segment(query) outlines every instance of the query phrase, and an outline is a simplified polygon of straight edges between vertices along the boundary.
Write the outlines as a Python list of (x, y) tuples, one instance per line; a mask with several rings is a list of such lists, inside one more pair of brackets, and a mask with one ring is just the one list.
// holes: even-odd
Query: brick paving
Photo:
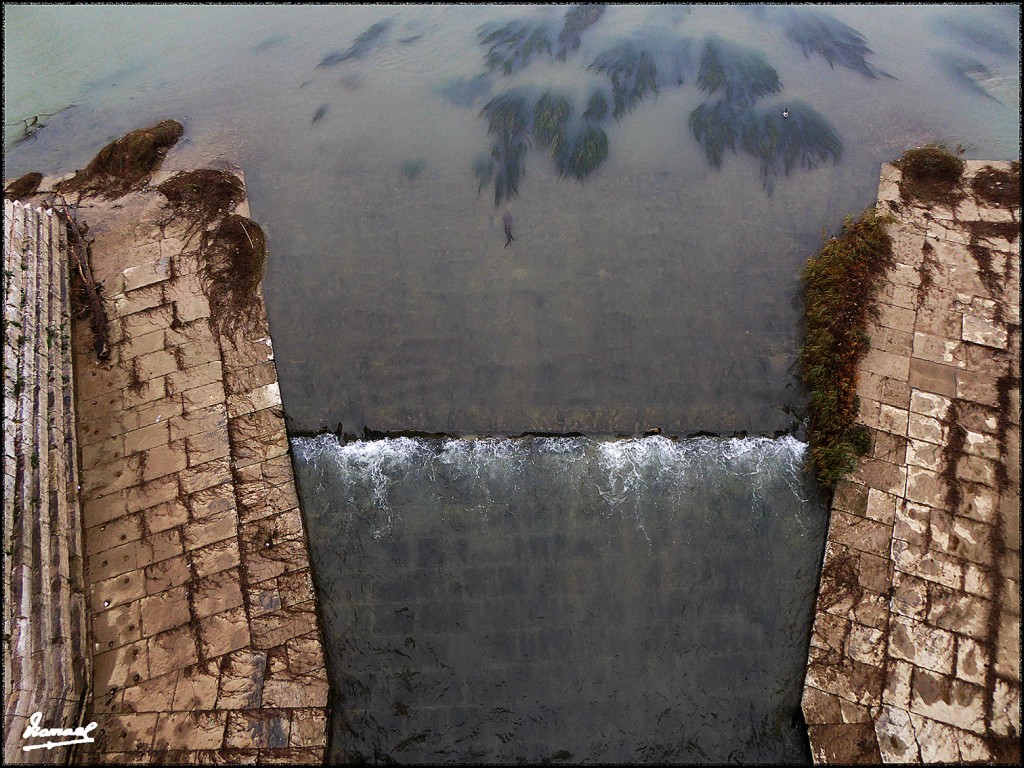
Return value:
[(897, 262), (879, 289), (882, 312), (869, 332), (873, 345), (859, 367), (860, 420), (872, 433), (872, 449), (849, 479), (839, 484), (834, 497), (802, 704), (814, 759), (818, 763), (885, 762), (1016, 762), (1020, 753), (1020, 201), (998, 206), (970, 192), (970, 180), (985, 167), (1009, 171), (1010, 163), (968, 161), (965, 176), (967, 195), (956, 207), (909, 204), (900, 198), (898, 169), (883, 165), (878, 198), (881, 209), (892, 208), (898, 220), (891, 228)]
[[(323, 762), (326, 739), (328, 687), (304, 529), (296, 495), (262, 291), (258, 291), (259, 316), (231, 331), (219, 330), (201, 274), (200, 237), (182, 219), (174, 220), (155, 185), (173, 174), (163, 170), (146, 190), (111, 201), (89, 197), (78, 213), (94, 239), (90, 261), (110, 319), (110, 364), (98, 363), (87, 319), (72, 324), (87, 597), (91, 616), (93, 691), (85, 722), (98, 722), (97, 740), (77, 753), (83, 762)], [(246, 202), (235, 212), (249, 216)]]

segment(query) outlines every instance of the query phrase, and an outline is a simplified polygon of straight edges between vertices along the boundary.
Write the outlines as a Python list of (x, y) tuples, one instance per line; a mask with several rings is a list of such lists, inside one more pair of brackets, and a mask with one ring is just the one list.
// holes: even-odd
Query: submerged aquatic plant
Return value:
[(533, 134), (538, 146), (550, 148), (552, 155), (557, 156), (563, 149), (565, 142), (566, 127), (572, 113), (573, 107), (571, 102), (567, 97), (547, 91), (537, 101), (533, 111)]
[(713, 38), (706, 41), (698, 67), (697, 86), (711, 96), (721, 91), (726, 101), (737, 103), (752, 103), (762, 96), (783, 90), (777, 72), (757, 52), (739, 45)]
[(606, 10), (606, 4), (582, 4), (572, 7), (565, 15), (564, 26), (558, 36), (559, 48), (555, 58), (560, 61), (565, 61), (568, 54), (578, 49), (581, 43), (581, 36), (584, 31), (598, 22)]
[(797, 167), (810, 171), (829, 160), (837, 163), (842, 153), (842, 144), (834, 129), (822, 115), (806, 104), (797, 101), (788, 106), (789, 117), (785, 118), (775, 109), (758, 110), (750, 119), (743, 121), (740, 136), (740, 145), (744, 151), (760, 160), (762, 183), (769, 195), (773, 188), (773, 181), (781, 172), (787, 176)]
[[(1018, 56), (1020, 49), (1018, 40), (1007, 34), (1004, 27), (993, 24), (989, 24), (976, 18), (965, 18), (958, 16), (944, 16), (935, 23), (942, 27), (949, 37), (962, 45), (966, 44), (1000, 56)], [(1013, 28), (1019, 29), (1019, 17)]]
[(479, 33), (480, 46), (490, 46), (485, 59), (488, 70), (501, 69), (505, 75), (511, 75), (526, 67), (535, 54), (551, 52), (550, 28), (547, 23), (516, 20), (500, 26), (489, 25), (482, 28)]
[(994, 75), (989, 68), (976, 59), (946, 52), (933, 53), (933, 57), (938, 63), (947, 76), (964, 89), (970, 92), (992, 100), (1001, 104), (1002, 102), (987, 89), (986, 84), (994, 79)]
[(608, 103), (603, 91), (599, 89), (593, 92), (588, 101), (586, 109), (583, 114), (584, 119), (597, 122), (604, 120), (608, 112)]
[[(489, 178), (493, 174), (495, 189), (495, 206), (500, 205), (502, 199), (508, 199), (518, 194), (519, 181), (525, 172), (525, 154), (531, 145), (527, 134), (531, 117), (531, 109), (525, 94), (517, 90), (503, 93), (486, 104), (481, 113), (489, 122), (488, 134), (494, 137), (491, 153), (492, 165), (487, 173)], [(479, 178), (486, 171), (480, 164), (476, 170)]]
[(447, 80), (435, 90), (444, 100), (456, 106), (468, 108), (479, 99), (490, 91), (492, 81), (486, 76), (479, 76), (474, 78), (452, 78)]
[(607, 75), (611, 81), (614, 106), (612, 114), (617, 121), (627, 112), (631, 112), (649, 92), (657, 94), (658, 90), (656, 65), (651, 53), (632, 41), (623, 41), (598, 55), (587, 69)]
[(873, 53), (859, 32), (829, 15), (813, 9), (787, 9), (784, 23), (787, 36), (799, 45), (805, 57), (809, 59), (813, 53), (823, 57), (831, 67), (837, 64), (876, 80), (879, 75), (895, 79), (890, 75), (875, 68), (867, 62), (866, 56)]
[(319, 63), (318, 68), (332, 66), (354, 59), (363, 58), (379, 41), (382, 36), (387, 32), (391, 25), (391, 21), (385, 20), (374, 24), (358, 36), (351, 47), (344, 51), (336, 51), (329, 54)]
[(594, 125), (588, 123), (575, 132), (571, 141), (565, 142), (563, 150), (555, 156), (556, 168), (560, 176), (565, 177), (572, 176), (581, 181), (598, 167), (608, 156), (608, 139), (606, 133)]
[(820, 482), (828, 489), (833, 489), (839, 480), (855, 468), (857, 456), (865, 454), (871, 441), (866, 429), (855, 424), (859, 407), (857, 393), (857, 365), (869, 348), (870, 340), (865, 331), (867, 322), (877, 311), (875, 288), (893, 260), (891, 237), (885, 227), (895, 219), (871, 207), (855, 221), (848, 216), (839, 235), (828, 240), (815, 256), (808, 259), (802, 273), (805, 306), (804, 325), (805, 335), (799, 358), (800, 378), (810, 393), (808, 434), (810, 462)]
[(824, 117), (807, 105), (797, 101), (788, 107), (788, 118), (783, 117), (776, 109), (756, 109), (737, 105), (726, 100), (719, 100), (711, 104), (703, 103), (691, 112), (689, 123), (692, 132), (704, 150), (712, 167), (720, 169), (726, 148), (734, 152), (741, 150), (759, 160), (763, 188), (771, 195), (775, 178), (782, 174), (787, 176), (797, 167), (812, 170), (827, 160), (838, 161), (842, 153), (842, 144), (836, 132)]

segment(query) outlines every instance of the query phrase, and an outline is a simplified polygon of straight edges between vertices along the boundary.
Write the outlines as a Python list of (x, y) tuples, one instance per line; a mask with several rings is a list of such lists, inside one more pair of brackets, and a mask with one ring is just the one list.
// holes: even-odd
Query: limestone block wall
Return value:
[(22, 734), (31, 714), (41, 712), (43, 728), (76, 727), (88, 673), (81, 534), (71, 365), (69, 269), (65, 222), (55, 212), (5, 200), (3, 290), (4, 299), (3, 450), (4, 547), (3, 600), (5, 762), (65, 762), (68, 748), (23, 750)]
[[(850, 477), (836, 485), (802, 703), (815, 763), (1017, 762), (1020, 757), (1020, 228), (1019, 168), (1004, 162), (967, 161), (960, 197), (953, 206), (906, 201), (901, 194), (899, 169), (883, 165), (878, 197), (880, 208), (892, 210), (895, 264), (878, 287), (880, 312), (869, 331), (871, 347), (858, 369), (859, 420), (872, 434), (872, 449)], [(1001, 173), (1005, 194), (985, 194), (985, 179)]]

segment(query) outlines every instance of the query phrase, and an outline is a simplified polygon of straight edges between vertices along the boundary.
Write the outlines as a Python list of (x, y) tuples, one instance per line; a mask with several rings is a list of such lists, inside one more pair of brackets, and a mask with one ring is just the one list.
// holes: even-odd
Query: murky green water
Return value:
[[(4, 55), (6, 120), (75, 105), (7, 154), (7, 174), (81, 168), (103, 144), (131, 129), (171, 116), (185, 122), (188, 141), (174, 151), (183, 161), (228, 159), (245, 169), (255, 217), (267, 228), (271, 255), (266, 287), (285, 404), (293, 428), (408, 429), (470, 433), (534, 430), (630, 433), (657, 425), (669, 432), (746, 430), (769, 434), (793, 423), (785, 408), (799, 404), (791, 370), (797, 339), (797, 271), (823, 234), (873, 201), (879, 163), (931, 138), (970, 146), (968, 157), (1015, 158), (1019, 132), (1019, 44), (1014, 6), (886, 6), (819, 8), (865, 37), (867, 66), (896, 77), (871, 77), (808, 52), (786, 34), (794, 22), (778, 7), (613, 6), (580, 36), (580, 47), (560, 62), (545, 52), (511, 77), (495, 72), (475, 91), (456, 88), (465, 108), (445, 99), (444, 88), (486, 72), (481, 26), (518, 19), (548, 23), (552, 40), (561, 29), (567, 6), (290, 6), (7, 6)], [(509, 88), (562, 89), (574, 97), (577, 118), (592, 87), (612, 96), (610, 77), (586, 68), (625, 39), (657, 57), (661, 85), (618, 120), (604, 119), (608, 158), (584, 183), (558, 177), (548, 149), (528, 149), (519, 195), (496, 209), (492, 185), (479, 192), (472, 165), (493, 143), (480, 109)], [(755, 157), (726, 150), (720, 171), (713, 169), (688, 124), (690, 112), (717, 99), (697, 87), (702, 48), (710, 37), (745, 47), (773, 67), (783, 90), (766, 94), (753, 107), (773, 117), (802, 103), (828, 121), (843, 144), (840, 162), (779, 177), (767, 196)], [(340, 59), (359, 35), (380, 21), (389, 24), (361, 56), (318, 68), (325, 59)], [(691, 43), (679, 86), (666, 58), (678, 39)], [(513, 215), (515, 241), (506, 249), (501, 219), (506, 210)], [(989, 69), (957, 74), (967, 60)]]
[(809, 759), (798, 706), (827, 516), (800, 467), (805, 446), (791, 438), (699, 439), (676, 442), (659, 437), (611, 442), (564, 438), (433, 441), (398, 439), (340, 445), (332, 435), (292, 441), (329, 647), (333, 692), (331, 759), (412, 762), (536, 762), (561, 758), (574, 762), (803, 762)]

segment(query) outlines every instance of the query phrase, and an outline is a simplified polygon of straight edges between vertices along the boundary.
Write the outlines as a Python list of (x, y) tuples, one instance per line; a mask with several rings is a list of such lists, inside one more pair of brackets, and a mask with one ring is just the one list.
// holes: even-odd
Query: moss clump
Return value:
[(805, 303), (805, 340), (800, 352), (800, 378), (810, 392), (808, 435), (811, 465), (823, 486), (832, 490), (838, 480), (855, 468), (857, 456), (869, 450), (870, 437), (865, 428), (855, 424), (859, 406), (857, 394), (857, 366), (869, 347), (870, 340), (865, 332), (867, 322), (875, 313), (874, 291), (879, 279), (893, 262), (892, 241), (885, 227), (895, 219), (872, 208), (865, 211), (859, 219), (847, 218), (840, 235), (827, 241), (816, 255), (808, 259), (802, 273)]
[(239, 178), (233, 174), (223, 171), (211, 169), (198, 169), (177, 174), (161, 184), (157, 188), (167, 199), (174, 212), (190, 220), (199, 228), (203, 228), (218, 218), (234, 210), (245, 198), (244, 188)]
[(69, 180), (56, 186), (58, 192), (81, 192), (87, 194), (100, 194), (111, 199), (120, 197), (145, 182), (159, 166), (167, 152), (183, 134), (182, 124), (168, 119), (149, 128), (133, 131), (104, 147), (86, 167)]
[(23, 200), (35, 194), (41, 184), (43, 177), (41, 173), (35, 172), (30, 172), (10, 183), (4, 190), (4, 195), (7, 199), (15, 201)]
[(213, 231), (205, 235), (202, 249), (204, 261), (201, 275), (209, 296), (213, 320), (221, 332), (233, 332), (240, 324), (253, 320), (260, 307), (259, 303), (253, 301), (263, 277), (267, 255), (265, 236), (260, 226), (250, 219), (236, 214), (230, 214)]
[(943, 145), (929, 144), (924, 146), (908, 150), (894, 164), (902, 173), (900, 184), (901, 197), (905, 200), (918, 200), (925, 203), (937, 203), (951, 206), (955, 206), (963, 196), (961, 181), (965, 165), (963, 160)]
[(978, 197), (988, 203), (1002, 207), (1013, 208), (1019, 206), (1021, 199), (1020, 176), (1020, 162), (1013, 162), (1009, 171), (999, 170), (987, 166), (978, 172), (972, 181), (971, 186), (973, 193)]

